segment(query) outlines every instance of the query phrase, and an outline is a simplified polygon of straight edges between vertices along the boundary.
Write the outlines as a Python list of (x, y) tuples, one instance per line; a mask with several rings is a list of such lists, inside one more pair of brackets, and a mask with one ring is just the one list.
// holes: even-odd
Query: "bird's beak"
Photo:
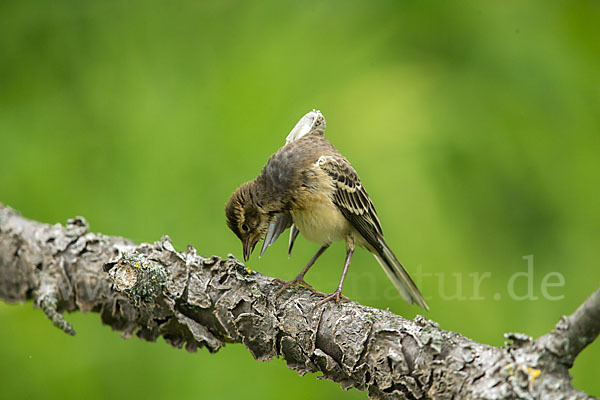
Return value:
[(243, 257), (245, 262), (247, 262), (255, 247), (258, 241), (253, 238), (253, 237), (249, 236), (242, 242), (243, 246)]

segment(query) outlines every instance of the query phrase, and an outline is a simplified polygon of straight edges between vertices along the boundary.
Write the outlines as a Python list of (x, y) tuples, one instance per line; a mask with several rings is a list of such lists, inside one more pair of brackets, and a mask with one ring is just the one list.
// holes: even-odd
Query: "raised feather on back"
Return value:
[(286, 144), (296, 140), (308, 134), (323, 134), (326, 127), (326, 121), (323, 115), (319, 110), (313, 109), (312, 111), (306, 114), (299, 120), (291, 131), (286, 138)]

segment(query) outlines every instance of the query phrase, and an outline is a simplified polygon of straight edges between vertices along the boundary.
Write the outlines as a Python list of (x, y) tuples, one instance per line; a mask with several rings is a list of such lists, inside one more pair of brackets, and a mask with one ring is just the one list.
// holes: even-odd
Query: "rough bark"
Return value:
[(45, 224), (26, 219), (10, 208), (0, 205), (0, 299), (9, 302), (22, 302), (32, 298), (55, 326), (70, 334), (76, 333), (61, 314), (66, 311), (98, 312), (104, 322), (128, 337), (135, 333), (141, 339), (153, 341), (162, 335), (173, 346), (193, 351), (202, 346), (214, 353), (227, 343), (243, 343), (257, 360), (266, 361), (282, 355), (289, 367), (301, 373), (321, 372), (324, 378), (339, 382), (344, 389), (368, 390), (369, 396), (376, 399), (451, 399), (455, 398), (500, 399), (591, 399), (588, 395), (572, 388), (568, 371), (578, 353), (598, 336), (600, 328), (600, 289), (569, 317), (562, 317), (553, 331), (535, 341), (523, 334), (505, 334), (512, 342), (501, 348), (478, 343), (459, 334), (441, 329), (437, 323), (418, 316), (412, 321), (385, 311), (350, 302), (314, 307), (320, 299), (302, 288), (274, 296), (281, 285), (272, 278), (247, 270), (236, 258), (202, 257), (190, 246), (186, 252), (177, 252), (166, 235), (159, 243), (138, 245), (126, 239), (88, 232), (88, 225), (82, 217), (70, 219), (65, 226)]

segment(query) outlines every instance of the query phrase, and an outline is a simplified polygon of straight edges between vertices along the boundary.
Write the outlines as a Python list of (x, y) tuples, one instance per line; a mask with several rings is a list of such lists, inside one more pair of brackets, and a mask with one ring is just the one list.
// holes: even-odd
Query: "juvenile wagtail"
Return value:
[[(324, 117), (319, 111), (313, 110), (300, 119), (286, 139), (287, 143), (270, 158), (258, 177), (235, 190), (225, 208), (228, 226), (242, 242), (244, 260), (247, 261), (259, 240), (264, 238), (261, 255), (286, 229), (290, 228), (289, 253), (299, 232), (309, 240), (319, 243), (321, 247), (294, 280), (288, 282), (277, 280), (284, 285), (279, 293), (294, 285), (302, 284), (312, 291), (325, 297), (317, 306), (332, 300), (338, 303), (342, 295), (342, 287), (356, 246), (364, 247), (373, 254), (404, 299), (410, 304), (415, 302), (424, 309), (429, 310), (425, 300), (412, 280), (385, 241), (380, 222), (372, 202), (353, 167), (324, 136), (326, 124)], [(342, 275), (337, 289), (331, 295), (318, 292), (304, 280), (304, 276), (320, 255), (334, 242), (344, 239), (346, 246), (346, 256)]]

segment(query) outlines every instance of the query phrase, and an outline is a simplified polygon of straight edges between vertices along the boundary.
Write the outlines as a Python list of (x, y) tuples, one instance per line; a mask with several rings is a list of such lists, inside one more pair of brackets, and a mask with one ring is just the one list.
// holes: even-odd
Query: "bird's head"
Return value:
[(225, 212), (228, 226), (242, 242), (244, 260), (247, 261), (259, 240), (265, 236), (272, 218), (267, 212), (265, 212), (257, 198), (252, 182), (248, 182), (239, 187), (232, 195), (225, 208)]

